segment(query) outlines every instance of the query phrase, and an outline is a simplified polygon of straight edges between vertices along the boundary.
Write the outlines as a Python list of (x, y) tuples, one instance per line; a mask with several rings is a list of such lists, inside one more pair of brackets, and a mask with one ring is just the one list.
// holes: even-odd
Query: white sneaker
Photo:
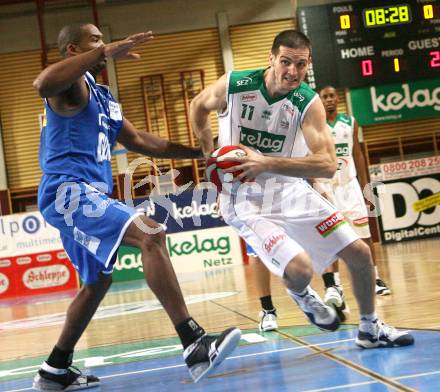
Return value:
[(367, 324), (362, 325), (363, 332), (360, 328), (356, 338), (355, 343), (359, 346), (363, 348), (390, 347), (395, 347), (406, 346), (414, 344), (414, 337), (406, 331), (399, 331), (393, 327), (386, 324), (377, 318), (375, 321)]
[(345, 321), (348, 316), (350, 312), (348, 307), (345, 302), (345, 297), (341, 286), (332, 286), (327, 288), (325, 293), (324, 300), (325, 304), (334, 307), (341, 321)]
[(263, 310), (260, 311), (259, 316), (260, 321), (259, 326), (259, 330), (262, 332), (272, 331), (277, 329), (278, 327), (277, 320), (277, 316), (275, 311), (267, 311), (263, 309)]
[(309, 319), (311, 323), (315, 325), (319, 328), (326, 331), (334, 331), (340, 326), (340, 320), (334, 308), (325, 304), (316, 292), (308, 285), (306, 295), (301, 296), (288, 289), (289, 294), (295, 301)]

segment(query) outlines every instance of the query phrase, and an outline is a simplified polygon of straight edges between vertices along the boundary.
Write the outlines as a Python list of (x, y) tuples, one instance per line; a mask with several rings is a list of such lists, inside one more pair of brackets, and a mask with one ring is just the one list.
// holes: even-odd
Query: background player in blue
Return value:
[(241, 334), (238, 328), (230, 328), (217, 337), (208, 335), (189, 314), (167, 252), (164, 232), (159, 224), (121, 203), (108, 197), (112, 187), (111, 162), (111, 147), (118, 141), (130, 150), (150, 156), (166, 158), (196, 158), (201, 155), (199, 150), (167, 141), (135, 128), (133, 124), (123, 117), (120, 108), (107, 87), (96, 84), (94, 76), (105, 67), (106, 59), (136, 59), (140, 55), (129, 52), (132, 47), (153, 40), (152, 32), (135, 34), (123, 40), (104, 45), (101, 31), (93, 24), (76, 24), (63, 27), (58, 38), (58, 46), (65, 59), (44, 69), (34, 82), (34, 86), (45, 101), (46, 121), (42, 130), (40, 149), (40, 164), (43, 172), (38, 195), (39, 208), (47, 221), (60, 230), (64, 247), (84, 284), (68, 308), (66, 320), (59, 338), (51, 353), (34, 378), (34, 388), (43, 391), (90, 388), (99, 384), (99, 378), (83, 374), (71, 366), (74, 348), (111, 284), (111, 275), (120, 243), (141, 248), (146, 281), (163, 306), (175, 327), (184, 348), (184, 358), (194, 381), (198, 381), (223, 360), (237, 345)]

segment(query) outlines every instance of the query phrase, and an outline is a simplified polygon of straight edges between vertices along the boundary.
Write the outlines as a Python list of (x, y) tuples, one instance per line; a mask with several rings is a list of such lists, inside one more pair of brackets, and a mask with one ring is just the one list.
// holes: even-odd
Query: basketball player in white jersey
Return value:
[[(233, 159), (239, 163), (228, 172), (239, 172), (233, 187), (226, 187), (220, 196), (220, 208), (223, 217), (253, 249), (271, 272), (283, 278), (288, 293), (313, 323), (322, 329), (333, 330), (339, 326), (339, 319), (334, 309), (325, 305), (309, 285), (314, 270), (321, 275), (336, 258), (345, 260), (353, 281), (353, 291), (360, 308), (360, 323), (356, 344), (364, 348), (405, 346), (415, 343), (412, 336), (387, 325), (378, 318), (375, 311), (374, 270), (369, 248), (355, 233), (340, 212), (311, 187), (304, 178), (332, 178), (337, 168), (334, 144), (326, 122), (325, 110), (317, 94), (304, 81), (311, 58), (311, 43), (305, 35), (295, 30), (284, 30), (275, 37), (270, 55), (269, 67), (265, 69), (227, 73), (195, 97), (191, 104), (190, 115), (191, 124), (200, 142), (203, 154), (207, 158), (215, 150), (209, 119), (210, 111), (217, 111), (219, 119), (219, 146), (242, 144), (247, 156)], [(240, 180), (253, 182), (240, 184)]]
[[(335, 145), (338, 167), (333, 179), (314, 180), (314, 188), (318, 191), (340, 210), (347, 219), (356, 233), (367, 243), (370, 249), (375, 267), (376, 282), (375, 289), (376, 295), (384, 296), (392, 293), (384, 281), (380, 278), (374, 256), (374, 248), (368, 222), (368, 215), (362, 191), (368, 183), (365, 159), (358, 138), (358, 124), (353, 117), (338, 112), (337, 108), (338, 102), (338, 96), (334, 87), (326, 86), (320, 90), (320, 97), (325, 107), (327, 123), (330, 128)], [(247, 252), (254, 270), (256, 285), (262, 308), (260, 315), (259, 329), (264, 332), (277, 329), (277, 316), (276, 309), (272, 302), (269, 272), (261, 262), (252, 248), (247, 245)], [(341, 319), (345, 319), (348, 309), (345, 303), (343, 291), (340, 282), (337, 262), (334, 262), (322, 276), (326, 290), (324, 302), (332, 305), (336, 308)]]

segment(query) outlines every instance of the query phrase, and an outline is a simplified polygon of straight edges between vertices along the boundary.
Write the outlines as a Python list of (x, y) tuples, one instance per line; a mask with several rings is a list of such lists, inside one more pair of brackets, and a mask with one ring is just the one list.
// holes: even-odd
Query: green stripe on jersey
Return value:
[(299, 111), (302, 114), (305, 109), (317, 93), (309, 86), (303, 82), (294, 90), (290, 91), (287, 95), (283, 96), (271, 97), (268, 92), (264, 83), (264, 73), (266, 69), (258, 69), (256, 70), (232, 71), (230, 75), (229, 82), (228, 93), (233, 94), (245, 92), (255, 91), (259, 90), (266, 100), (269, 105), (273, 104), (284, 99), (289, 100)]

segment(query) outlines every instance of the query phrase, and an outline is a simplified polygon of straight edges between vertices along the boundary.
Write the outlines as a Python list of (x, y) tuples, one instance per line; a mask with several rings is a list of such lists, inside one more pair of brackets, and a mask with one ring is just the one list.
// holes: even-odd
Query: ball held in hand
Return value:
[(215, 185), (218, 191), (221, 192), (223, 183), (231, 183), (235, 177), (241, 173), (241, 171), (237, 171), (232, 173), (225, 173), (224, 170), (240, 164), (240, 162), (230, 160), (231, 158), (242, 157), (247, 155), (245, 151), (239, 147), (231, 145), (222, 147), (214, 151), (208, 159), (207, 162), (205, 171), (207, 180)]

